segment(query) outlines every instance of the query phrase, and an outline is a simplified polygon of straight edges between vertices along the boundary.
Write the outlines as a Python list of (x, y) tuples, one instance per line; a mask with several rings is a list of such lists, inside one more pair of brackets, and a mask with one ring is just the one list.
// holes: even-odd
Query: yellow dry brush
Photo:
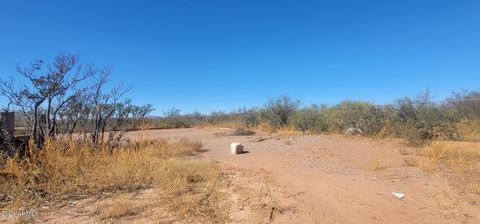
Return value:
[(31, 145), (29, 157), (19, 157), (9, 158), (4, 166), (0, 168), (0, 194), (7, 196), (9, 200), (1, 206), (11, 208), (18, 208), (28, 206), (37, 206), (45, 201), (60, 200), (76, 195), (93, 195), (103, 191), (117, 192), (148, 188), (156, 188), (167, 200), (167, 206), (173, 213), (186, 220), (205, 222), (224, 220), (226, 216), (218, 207), (225, 203), (223, 199), (224, 195), (219, 189), (222, 182), (222, 174), (219, 167), (212, 162), (192, 157), (196, 155), (203, 145), (198, 141), (183, 139), (172, 142), (162, 139), (145, 139), (134, 142), (127, 142), (113, 149), (106, 145), (93, 145), (74, 140), (48, 139), (40, 150)]

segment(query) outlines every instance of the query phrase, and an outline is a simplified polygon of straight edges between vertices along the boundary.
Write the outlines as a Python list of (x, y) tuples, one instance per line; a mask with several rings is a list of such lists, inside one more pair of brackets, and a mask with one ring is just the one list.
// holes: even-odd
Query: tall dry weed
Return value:
[[(226, 216), (219, 207), (226, 203), (220, 190), (222, 176), (219, 168), (211, 162), (189, 157), (198, 153), (202, 146), (200, 142), (186, 139), (181, 139), (174, 142), (168, 142), (163, 139), (145, 139), (135, 142), (127, 142), (113, 149), (106, 145), (93, 145), (74, 140), (54, 140), (48, 139), (42, 148), (38, 149), (31, 145), (30, 157), (17, 157), (7, 159), (4, 166), (0, 167), (0, 194), (4, 195), (7, 200), (2, 201), (2, 207), (16, 208), (36, 206), (42, 203), (65, 199), (77, 195), (87, 196), (101, 192), (116, 192), (129, 191), (145, 188), (157, 188), (168, 202), (165, 206), (184, 220), (200, 222), (210, 222), (224, 220)], [(111, 217), (122, 217), (124, 212), (117, 214), (111, 214)]]

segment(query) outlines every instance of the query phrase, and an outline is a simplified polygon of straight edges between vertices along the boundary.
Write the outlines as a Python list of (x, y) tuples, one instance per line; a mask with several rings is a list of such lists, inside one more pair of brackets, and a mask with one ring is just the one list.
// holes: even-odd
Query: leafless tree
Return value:
[(21, 111), (31, 129), (31, 137), (40, 147), (47, 138), (55, 138), (58, 132), (68, 133), (72, 137), (72, 133), (83, 133), (85, 138), (96, 144), (104, 141), (106, 131), (111, 131), (108, 139), (117, 139), (120, 135), (114, 136), (115, 132), (125, 130), (125, 126), (121, 126), (124, 119), (139, 122), (153, 110), (152, 104), (141, 106), (132, 105), (131, 100), (122, 101), (122, 97), (131, 90), (131, 86), (116, 85), (112, 87), (108, 84), (113, 69), (109, 67), (99, 69), (91, 65), (80, 65), (78, 56), (69, 54), (59, 54), (50, 65), (40, 60), (36, 60), (28, 66), (24, 67), (17, 66), (18, 75), (26, 80), (25, 84), (19, 87), (15, 86), (15, 80), (12, 76), (9, 80), (0, 80), (0, 95), (8, 99), (6, 108), (7, 112), (12, 105), (15, 110)]
[(126, 93), (131, 90), (132, 87), (125, 87), (121, 85), (114, 86), (109, 92), (104, 93), (105, 85), (108, 81), (111, 74), (111, 68), (106, 68), (100, 71), (99, 75), (94, 77), (95, 83), (93, 88), (92, 101), (92, 105), (90, 113), (91, 115), (91, 123), (93, 126), (91, 136), (93, 142), (98, 143), (103, 140), (104, 135), (106, 128), (107, 123), (109, 119), (113, 116), (117, 108), (118, 103), (122, 96)]
[(175, 128), (176, 128), (179, 126), (181, 114), (181, 110), (177, 108), (174, 107), (164, 112), (164, 115), (167, 121), (169, 126)]
[(0, 90), (2, 94), (6, 96), (11, 104), (19, 108), (27, 118), (32, 125), (32, 137), (38, 144), (42, 144), (46, 137), (54, 137), (57, 132), (57, 121), (59, 113), (66, 104), (80, 92), (74, 90), (83, 81), (95, 74), (95, 69), (91, 66), (84, 66), (79, 64), (78, 55), (64, 54), (59, 54), (52, 64), (46, 64), (41, 60), (37, 60), (28, 66), (24, 67), (17, 66), (17, 71), (19, 75), (27, 80), (27, 83), (18, 88), (15, 87), (13, 76), (9, 81), (0, 80)]

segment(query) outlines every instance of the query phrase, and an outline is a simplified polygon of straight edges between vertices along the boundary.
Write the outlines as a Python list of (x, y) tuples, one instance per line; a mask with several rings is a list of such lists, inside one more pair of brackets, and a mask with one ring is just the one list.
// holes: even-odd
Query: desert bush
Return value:
[(221, 123), (226, 121), (231, 120), (231, 116), (223, 111), (215, 111), (211, 112), (207, 119), (207, 122), (212, 125), (215, 126), (219, 125)]
[(205, 124), (206, 124), (206, 116), (202, 115), (200, 112), (196, 111), (192, 112), (194, 113), (187, 114), (183, 116), (184, 124), (186, 124), (187, 127), (201, 126)]
[(474, 120), (480, 120), (480, 101), (477, 99), (480, 99), (480, 91), (464, 91), (462, 92), (455, 92), (452, 97), (447, 98), (447, 102), (445, 104), (449, 106), (453, 109), (457, 111), (460, 116), (465, 119)]
[(480, 140), (479, 134), (480, 130), (480, 91), (463, 91), (454, 93), (452, 97), (447, 98), (447, 100), (444, 104), (444, 107), (457, 114), (459, 120), (460, 120), (458, 130), (466, 140), (471, 140), (476, 141)]
[[(244, 130), (250, 130), (254, 127), (275, 132), (279, 129), (298, 130), (303, 132), (324, 133), (343, 133), (347, 130), (353, 128), (361, 130), (362, 134), (366, 136), (389, 136), (405, 138), (412, 144), (422, 144), (429, 140), (442, 139), (457, 140), (462, 138), (458, 126), (463, 117), (461, 113), (452, 104), (446, 103), (437, 104), (432, 101), (427, 91), (413, 99), (407, 97), (396, 101), (390, 105), (381, 105), (360, 101), (344, 101), (338, 104), (331, 106), (313, 104), (306, 107), (300, 107), (302, 102), (283, 96), (269, 100), (262, 109), (249, 109), (243, 108), (232, 113), (214, 113), (207, 118), (213, 123), (233, 124), (237, 128)], [(471, 127), (475, 126), (467, 122), (464, 126)], [(477, 130), (470, 130), (469, 133), (475, 133)], [(269, 124), (267, 129), (265, 123)], [(475, 112), (467, 112), (470, 114)]]
[(323, 105), (313, 105), (301, 109), (292, 116), (292, 124), (304, 132), (308, 130), (315, 132), (324, 132), (343, 133), (350, 128), (356, 128), (362, 130), (363, 135), (372, 136), (378, 134), (388, 123), (389, 107), (377, 106), (369, 103), (358, 101), (345, 101), (341, 103), (330, 107)]
[(244, 125), (245, 129), (252, 129), (256, 127), (259, 124), (260, 120), (260, 112), (256, 109), (254, 108), (248, 109), (245, 107), (238, 109), (237, 114), (242, 124)]
[(164, 112), (164, 115), (167, 122), (168, 126), (172, 128), (176, 128), (184, 126), (183, 123), (182, 121), (181, 123), (181, 110), (177, 108), (172, 108)]
[[(389, 136), (404, 138), (413, 145), (420, 145), (432, 140), (461, 140), (465, 136), (472, 140), (479, 140), (480, 124), (480, 109), (479, 92), (465, 92), (461, 94), (457, 94), (440, 103), (432, 101), (428, 91), (414, 98), (406, 97), (387, 105), (379, 105), (362, 101), (344, 101), (331, 106), (315, 104), (303, 107), (301, 101), (284, 96), (269, 100), (262, 108), (241, 108), (230, 113), (222, 112), (213, 112), (209, 115), (203, 116), (199, 114), (195, 116), (182, 115), (177, 119), (184, 120), (191, 119), (187, 122), (190, 126), (198, 124), (233, 128), (241, 132), (258, 130), (272, 132), (276, 132), (280, 129), (284, 130), (317, 133), (344, 133), (351, 128), (360, 129), (364, 136), (385, 137)], [(172, 125), (165, 125), (166, 128)]]
[(322, 110), (327, 106), (321, 106), (313, 104), (309, 106), (301, 109), (294, 114), (291, 119), (290, 124), (298, 129), (304, 133), (310, 131), (317, 133), (329, 130), (328, 129), (328, 125), (325, 120), (324, 116), (322, 116)]
[(263, 117), (267, 120), (273, 125), (278, 127), (282, 127), (287, 126), (289, 120), (295, 112), (299, 109), (302, 102), (299, 100), (295, 100), (287, 96), (281, 96), (277, 98), (269, 100), (264, 107), (264, 110), (262, 111)]
[(452, 139), (456, 140), (460, 138), (456, 125), (459, 120), (455, 113), (443, 106), (435, 105), (430, 99), (428, 93), (419, 96), (414, 100), (407, 98), (397, 100), (395, 107), (397, 111), (397, 115), (393, 122), (397, 136), (406, 137), (411, 143), (420, 143), (426, 140), (439, 139)]
[(334, 116), (334, 120), (333, 124), (339, 131), (343, 132), (349, 128), (357, 128), (362, 130), (363, 134), (367, 136), (372, 136), (378, 134), (382, 128), (386, 125), (386, 114), (381, 106), (377, 106), (370, 103), (358, 101), (345, 101), (335, 106), (332, 109)]

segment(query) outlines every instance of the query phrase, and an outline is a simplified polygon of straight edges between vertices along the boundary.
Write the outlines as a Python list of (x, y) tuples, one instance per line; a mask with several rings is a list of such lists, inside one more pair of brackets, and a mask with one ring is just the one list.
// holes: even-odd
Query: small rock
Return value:
[(233, 144), (232, 142), (230, 146), (231, 152), (231, 154), (239, 154), (243, 153), (244, 147), (245, 146), (239, 143), (235, 142)]
[(406, 195), (406, 194), (398, 192), (392, 192), (394, 196), (398, 198), (399, 199), (403, 199)]

